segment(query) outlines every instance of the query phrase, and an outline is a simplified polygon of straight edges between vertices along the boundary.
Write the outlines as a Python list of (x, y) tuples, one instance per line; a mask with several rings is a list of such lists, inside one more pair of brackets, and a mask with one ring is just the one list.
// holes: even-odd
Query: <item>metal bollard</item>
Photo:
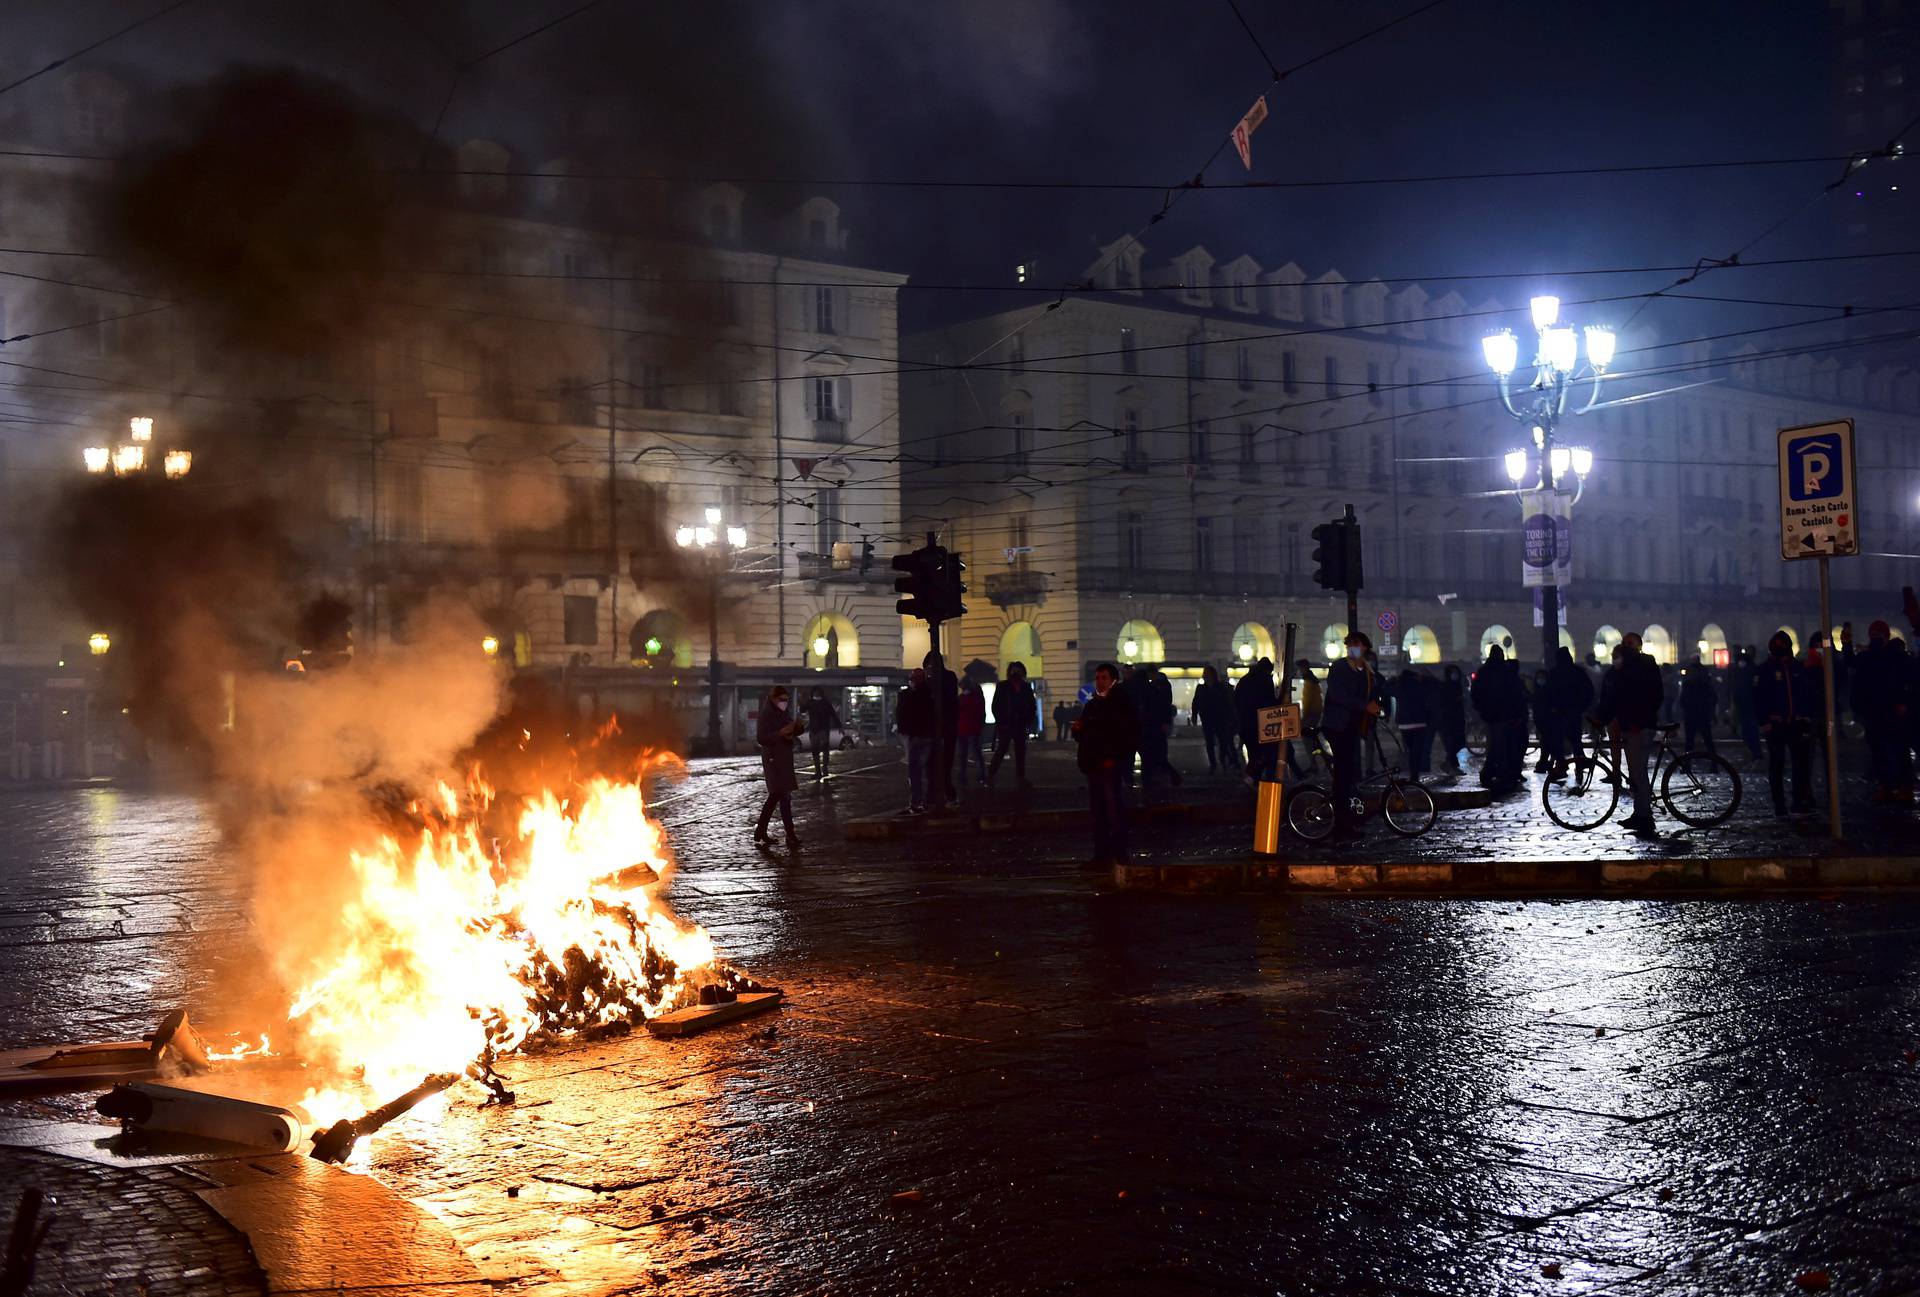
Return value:
[(1278, 854), (1283, 823), (1284, 784), (1276, 780), (1261, 780), (1256, 785), (1256, 798), (1253, 851), (1257, 854), (1271, 856)]

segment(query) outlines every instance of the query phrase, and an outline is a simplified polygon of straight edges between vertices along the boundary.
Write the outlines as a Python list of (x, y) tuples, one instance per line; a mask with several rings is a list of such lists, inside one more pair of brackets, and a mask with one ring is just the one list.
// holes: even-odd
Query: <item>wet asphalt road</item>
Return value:
[[(447, 1220), (488, 1274), (513, 1292), (834, 1293), (1775, 1293), (1820, 1270), (1838, 1292), (1920, 1292), (1920, 905), (1907, 894), (1748, 900), (1537, 902), (1289, 897), (1168, 898), (1109, 893), (1069, 840), (988, 838), (834, 846), (830, 823), (895, 795), (894, 770), (847, 774), (832, 796), (802, 792), (803, 856), (750, 851), (738, 823), (756, 798), (744, 761), (706, 765), (659, 801), (682, 861), (673, 899), (735, 959), (792, 996), (779, 1017), (673, 1044), (631, 1039), (556, 1050), (511, 1066), (518, 1105), (488, 1110), (464, 1093), (442, 1122), (402, 1122), (379, 1143), (373, 1171)], [(222, 1026), (224, 974), (245, 966), (245, 897), (191, 798), (93, 789), (0, 798), (0, 1046), (136, 1032), (181, 999)], [(87, 1103), (67, 1098), (7, 1109), (70, 1116)]]

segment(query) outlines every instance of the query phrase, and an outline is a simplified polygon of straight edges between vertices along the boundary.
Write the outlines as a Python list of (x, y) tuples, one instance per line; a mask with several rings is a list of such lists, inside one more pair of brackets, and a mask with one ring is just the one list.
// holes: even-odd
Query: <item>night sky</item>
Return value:
[[(914, 5), (868, 0), (674, 6), (607, 0), (457, 75), (455, 66), (579, 7), (579, 1), (364, 0), (261, 6), (245, 0), (196, 0), (87, 57), (170, 83), (204, 77), (231, 63), (289, 62), (326, 75), (427, 128), (446, 104), (438, 138), (451, 146), (478, 135), (506, 142), (522, 166), (567, 156), (583, 169), (743, 178), (1178, 182), (1191, 176), (1272, 76), (1226, 0), (1182, 4), (1020, 0)], [(1288, 77), (1269, 97), (1273, 115), (1255, 138), (1254, 180), (1333, 179), (1834, 154), (1832, 20), (1825, 4), (1651, 3), (1576, 6), (1450, 0)], [(1225, 262), (1245, 250), (1271, 268), (1293, 259), (1313, 275), (1335, 266), (1351, 279), (1508, 271), (1538, 273), (1537, 281), (1458, 285), (1470, 301), (1555, 287), (1569, 297), (1660, 288), (1673, 274), (1556, 283), (1554, 269), (1684, 263), (1730, 251), (1809, 200), (1840, 171), (1832, 162), (1750, 169), (1189, 194), (1148, 237), (1150, 266), (1199, 241)], [(1162, 203), (1157, 191), (912, 190), (753, 183), (748, 190), (768, 210), (826, 191), (847, 207), (858, 260), (934, 283), (1007, 284), (1014, 263), (1036, 257), (1048, 285), (1079, 275), (1100, 243), (1141, 227)], [(1241, 10), (1273, 63), (1287, 68), (1419, 7), (1419, 0), (1307, 6), (1244, 0)], [(160, 5), (33, 3), (15, 7), (10, 73), (67, 53)], [(1902, 268), (1862, 288), (1830, 269), (1721, 273), (1695, 291), (1810, 302), (1897, 302)], [(1667, 337), (1796, 318), (1787, 307), (1661, 304), (1647, 315)], [(1749, 259), (1832, 251), (1833, 208), (1846, 192), (1815, 204), (1749, 253)], [(903, 299), (906, 328), (992, 305), (997, 299), (927, 287)], [(1230, 147), (1204, 173), (1223, 185), (1245, 177)], [(624, 184), (632, 203), (657, 201), (658, 189)]]

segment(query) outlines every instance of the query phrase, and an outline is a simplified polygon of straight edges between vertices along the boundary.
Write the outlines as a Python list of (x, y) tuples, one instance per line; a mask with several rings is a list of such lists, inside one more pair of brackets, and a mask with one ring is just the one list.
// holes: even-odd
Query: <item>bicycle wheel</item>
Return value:
[(1697, 752), (1678, 756), (1667, 769), (1661, 783), (1661, 795), (1668, 811), (1683, 822), (1694, 827), (1714, 827), (1728, 820), (1739, 806), (1742, 790), (1739, 774), (1731, 764), (1717, 755)]
[(1321, 841), (1332, 833), (1336, 820), (1332, 801), (1325, 791), (1310, 784), (1287, 796), (1287, 818), (1289, 825), (1298, 836), (1309, 841)]
[(1557, 782), (1549, 781), (1542, 786), (1543, 808), (1556, 824), (1573, 831), (1586, 831), (1596, 828), (1612, 815), (1618, 802), (1619, 786), (1612, 780), (1612, 768), (1600, 761), (1576, 761), (1569, 766), (1565, 780)]
[(1431, 794), (1417, 782), (1390, 781), (1382, 796), (1382, 815), (1391, 830), (1403, 836), (1414, 837), (1425, 833), (1434, 824), (1437, 814), (1437, 807)]

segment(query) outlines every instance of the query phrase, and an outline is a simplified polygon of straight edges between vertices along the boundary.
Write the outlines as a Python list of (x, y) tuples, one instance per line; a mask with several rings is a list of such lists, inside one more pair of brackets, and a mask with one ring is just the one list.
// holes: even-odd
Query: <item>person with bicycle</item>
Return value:
[(1334, 841), (1357, 841), (1364, 836), (1351, 810), (1359, 777), (1361, 745), (1368, 730), (1382, 711), (1380, 683), (1369, 659), (1372, 645), (1366, 634), (1354, 630), (1346, 639), (1346, 655), (1329, 667), (1322, 714), (1322, 730), (1332, 749), (1332, 797), (1336, 819)]
[(1634, 810), (1623, 823), (1628, 829), (1644, 835), (1658, 832), (1652, 811), (1652, 790), (1648, 766), (1664, 693), (1659, 666), (1651, 656), (1642, 651), (1642, 636), (1630, 632), (1624, 636), (1615, 698), (1616, 718), (1621, 732)]

